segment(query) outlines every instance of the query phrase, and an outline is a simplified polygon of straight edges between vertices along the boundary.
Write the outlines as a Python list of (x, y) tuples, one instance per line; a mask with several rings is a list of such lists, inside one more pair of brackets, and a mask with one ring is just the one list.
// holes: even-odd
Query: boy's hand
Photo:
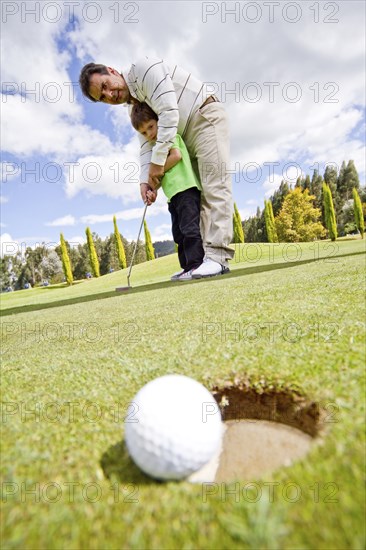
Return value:
[(160, 187), (160, 181), (164, 175), (164, 166), (157, 165), (153, 163), (150, 163), (149, 176), (149, 186), (154, 190)]
[(140, 189), (141, 197), (145, 205), (146, 204), (151, 205), (152, 203), (156, 201), (157, 193), (157, 191), (151, 189), (151, 188), (148, 184), (144, 183), (143, 183), (141, 184), (140, 185)]
[(141, 197), (145, 205), (147, 201), (147, 196), (146, 196), (148, 191), (151, 190), (150, 186), (146, 183), (141, 183), (140, 186), (140, 191)]
[(156, 201), (157, 195), (157, 191), (149, 189), (146, 194), (147, 199), (147, 203), (149, 206)]

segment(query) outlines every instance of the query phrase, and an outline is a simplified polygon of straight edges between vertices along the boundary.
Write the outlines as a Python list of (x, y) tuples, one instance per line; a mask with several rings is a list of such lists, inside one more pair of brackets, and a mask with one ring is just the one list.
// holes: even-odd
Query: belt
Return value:
[(208, 97), (201, 106), (200, 109), (204, 108), (204, 107), (213, 102), (219, 102), (218, 98), (215, 96), (212, 95)]

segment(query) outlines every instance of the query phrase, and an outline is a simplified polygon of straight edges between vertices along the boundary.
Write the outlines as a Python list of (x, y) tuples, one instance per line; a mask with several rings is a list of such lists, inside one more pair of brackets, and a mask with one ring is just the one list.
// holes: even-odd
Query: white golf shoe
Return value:
[(188, 281), (192, 280), (192, 274), (194, 271), (195, 270), (190, 270), (186, 272), (184, 272), (175, 280), (180, 281)]
[(173, 274), (170, 279), (171, 281), (175, 281), (178, 280), (181, 275), (184, 274), (184, 270), (180, 270), (180, 271)]
[(208, 258), (203, 261), (200, 267), (199, 267), (192, 272), (192, 278), (197, 279), (216, 276), (222, 274), (227, 273), (231, 270), (228, 267), (224, 266), (217, 262)]

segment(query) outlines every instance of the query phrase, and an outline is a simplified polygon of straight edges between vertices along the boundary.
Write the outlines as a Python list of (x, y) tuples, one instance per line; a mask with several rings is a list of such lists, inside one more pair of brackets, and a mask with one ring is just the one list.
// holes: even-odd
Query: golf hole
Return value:
[(294, 393), (270, 391), (258, 394), (255, 390), (237, 386), (228, 386), (223, 388), (215, 387), (212, 392), (221, 410), (224, 423), (224, 431), (221, 449), (213, 459), (200, 470), (189, 477), (191, 483), (214, 482), (229, 482), (237, 480), (249, 480), (258, 479), (284, 466), (289, 466), (306, 455), (309, 451), (321, 429), (321, 412), (318, 404)]

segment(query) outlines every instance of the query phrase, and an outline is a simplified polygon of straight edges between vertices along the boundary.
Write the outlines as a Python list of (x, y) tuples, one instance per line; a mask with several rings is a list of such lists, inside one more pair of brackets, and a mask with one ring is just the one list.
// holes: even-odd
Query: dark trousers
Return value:
[(178, 256), (181, 267), (185, 272), (199, 267), (203, 261), (204, 253), (200, 229), (200, 191), (195, 187), (188, 189), (173, 196), (168, 206), (172, 221), (172, 230), (173, 238), (178, 247)]

